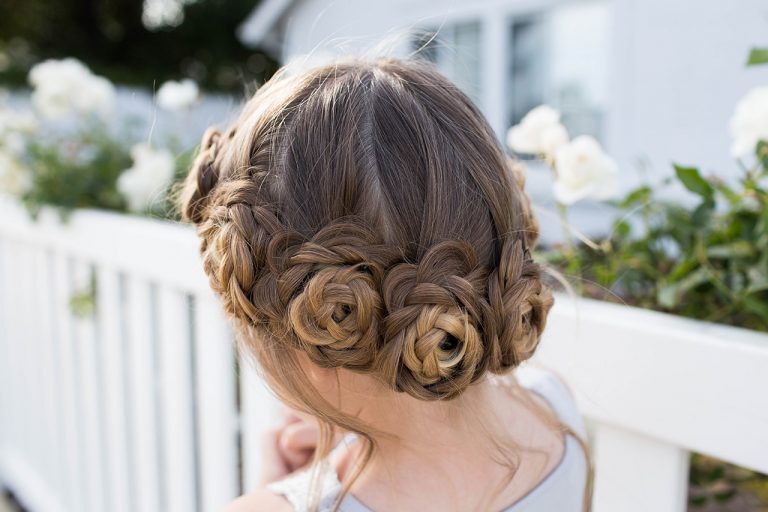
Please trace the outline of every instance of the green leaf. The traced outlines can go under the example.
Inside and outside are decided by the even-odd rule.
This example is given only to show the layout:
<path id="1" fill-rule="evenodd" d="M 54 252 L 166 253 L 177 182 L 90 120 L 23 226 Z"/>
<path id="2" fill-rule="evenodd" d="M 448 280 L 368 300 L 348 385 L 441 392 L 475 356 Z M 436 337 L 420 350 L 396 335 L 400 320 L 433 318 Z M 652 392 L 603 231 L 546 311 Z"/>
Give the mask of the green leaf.
<path id="1" fill-rule="evenodd" d="M 743 300 L 746 309 L 757 315 L 759 315 L 764 321 L 768 322 L 768 304 L 758 299 L 756 299 L 750 296 L 746 296 Z"/>
<path id="2" fill-rule="evenodd" d="M 667 277 L 668 281 L 679 281 L 686 275 L 700 265 L 695 258 L 688 258 L 681 261 L 674 266 Z"/>
<path id="3" fill-rule="evenodd" d="M 627 196 L 619 203 L 619 208 L 628 208 L 634 206 L 647 204 L 646 203 L 650 200 L 652 193 L 651 187 L 647 186 L 642 186 L 629 192 Z"/>
<path id="4" fill-rule="evenodd" d="M 711 201 L 714 195 L 714 190 L 711 184 L 705 179 L 701 175 L 697 168 L 674 165 L 675 171 L 678 178 L 688 190 L 700 196 L 706 200 Z"/>
<path id="5" fill-rule="evenodd" d="M 681 297 L 689 290 L 709 280 L 711 275 L 706 268 L 701 267 L 687 275 L 687 276 L 679 281 L 660 285 L 657 295 L 657 300 L 660 305 L 668 309 L 673 309 Z"/>
<path id="6" fill-rule="evenodd" d="M 768 64 L 768 48 L 752 48 L 748 57 L 747 66 L 751 66 L 764 64 Z"/>
<path id="7" fill-rule="evenodd" d="M 714 210 L 714 203 L 711 198 L 707 199 L 705 199 L 693 212 L 690 218 L 693 225 L 699 227 L 707 226 L 710 222 L 711 217 Z"/>
<path id="8" fill-rule="evenodd" d="M 631 227 L 629 223 L 625 220 L 621 220 L 619 223 L 618 221 L 614 227 L 615 233 L 618 238 L 626 238 L 631 232 Z"/>
<path id="9" fill-rule="evenodd" d="M 756 155 L 762 166 L 764 171 L 768 170 L 768 142 L 764 140 L 760 140 L 756 147 Z"/>

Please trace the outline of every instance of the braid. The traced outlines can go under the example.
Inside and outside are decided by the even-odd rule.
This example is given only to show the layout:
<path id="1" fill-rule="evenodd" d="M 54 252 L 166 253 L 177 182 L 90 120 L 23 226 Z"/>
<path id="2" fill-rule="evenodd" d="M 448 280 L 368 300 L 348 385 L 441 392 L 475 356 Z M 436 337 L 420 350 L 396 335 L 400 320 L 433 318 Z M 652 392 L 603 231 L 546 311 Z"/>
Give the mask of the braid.
<path id="1" fill-rule="evenodd" d="M 498 358 L 489 370 L 498 373 L 516 366 L 532 356 L 545 326 L 547 314 L 553 303 L 553 299 L 550 289 L 542 283 L 540 267 L 531 260 L 529 252 L 521 238 L 507 241 L 503 244 L 499 264 L 491 273 L 488 280 L 488 297 L 491 308 L 496 315 L 498 328 Z"/>
<path id="2" fill-rule="evenodd" d="M 199 223 L 205 220 L 203 216 L 208 202 L 207 199 L 219 180 L 219 173 L 216 158 L 219 151 L 219 144 L 221 137 L 221 132 L 215 128 L 209 128 L 204 134 L 199 153 L 188 176 L 182 199 L 182 214 L 186 220 Z"/>
<path id="3" fill-rule="evenodd" d="M 482 327 L 484 318 L 488 318 L 487 305 L 482 299 L 487 271 L 479 266 L 473 249 L 467 243 L 447 241 L 436 245 L 427 252 L 418 264 L 402 263 L 389 270 L 383 286 L 383 293 L 388 315 L 385 320 L 385 341 L 381 354 L 380 363 L 384 377 L 394 388 L 427 400 L 455 397 L 482 374 L 487 364 L 486 349 L 483 345 Z"/>

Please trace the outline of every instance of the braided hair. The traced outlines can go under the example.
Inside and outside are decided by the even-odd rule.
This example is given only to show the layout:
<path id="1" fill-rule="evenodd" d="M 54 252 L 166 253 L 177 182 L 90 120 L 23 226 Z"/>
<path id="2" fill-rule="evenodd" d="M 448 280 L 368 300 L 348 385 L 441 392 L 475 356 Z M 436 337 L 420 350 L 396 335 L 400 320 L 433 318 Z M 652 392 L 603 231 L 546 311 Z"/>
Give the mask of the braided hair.
<path id="1" fill-rule="evenodd" d="M 452 399 L 487 372 L 503 373 L 533 355 L 553 298 L 529 252 L 538 234 L 518 169 L 507 161 L 478 110 L 458 89 L 425 64 L 388 59 L 371 62 L 355 60 L 321 68 L 299 77 L 278 77 L 257 93 L 226 137 L 216 129 L 208 129 L 184 188 L 181 205 L 184 217 L 197 225 L 205 270 L 230 316 L 275 342 L 305 352 L 316 365 L 376 374 L 394 389 L 424 400 Z"/>
<path id="2" fill-rule="evenodd" d="M 530 253 L 539 235 L 519 168 L 507 158 L 483 116 L 465 94 L 425 62 L 390 59 L 344 60 L 298 74 L 279 72 L 246 103 L 238 120 L 224 133 L 209 128 L 179 196 L 182 216 L 197 226 L 204 269 L 247 348 L 255 355 L 270 383 L 283 399 L 318 416 L 324 433 L 315 457 L 328 453 L 331 425 L 358 432 L 367 443 L 363 458 L 370 457 L 373 444 L 371 429 L 337 410 L 313 389 L 296 358 L 300 353 L 322 368 L 342 368 L 375 376 L 388 388 L 426 401 L 455 399 L 487 373 L 503 374 L 533 356 L 554 299 Z"/>

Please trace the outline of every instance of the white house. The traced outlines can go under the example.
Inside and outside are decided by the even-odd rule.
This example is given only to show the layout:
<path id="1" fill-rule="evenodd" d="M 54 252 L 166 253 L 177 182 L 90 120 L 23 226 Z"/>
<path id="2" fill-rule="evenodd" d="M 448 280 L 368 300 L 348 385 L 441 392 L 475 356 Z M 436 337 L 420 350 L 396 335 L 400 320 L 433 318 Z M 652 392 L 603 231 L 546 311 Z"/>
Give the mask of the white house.
<path id="1" fill-rule="evenodd" d="M 768 45 L 768 4 L 763 0 L 471 0 L 263 0 L 240 28 L 240 38 L 250 45 L 263 47 L 284 62 L 301 55 L 320 55 L 366 51 L 377 45 L 402 56 L 418 49 L 434 61 L 478 102 L 500 137 L 532 107 L 546 102 L 559 108 L 572 135 L 590 133 L 598 137 L 620 164 L 624 186 L 634 183 L 644 171 L 659 175 L 670 173 L 672 162 L 701 166 L 706 171 L 732 177 L 738 167 L 730 156 L 728 123 L 737 101 L 754 86 L 768 84 L 768 68 L 745 68 L 746 57 L 751 46 Z M 548 194 L 546 173 L 533 173 L 532 195 L 545 199 Z"/>

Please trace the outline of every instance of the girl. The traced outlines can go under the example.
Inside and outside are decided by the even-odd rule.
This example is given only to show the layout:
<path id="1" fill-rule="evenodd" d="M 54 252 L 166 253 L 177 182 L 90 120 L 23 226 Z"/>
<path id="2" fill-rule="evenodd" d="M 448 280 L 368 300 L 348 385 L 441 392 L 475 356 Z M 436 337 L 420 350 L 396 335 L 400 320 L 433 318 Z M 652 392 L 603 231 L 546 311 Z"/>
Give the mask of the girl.
<path id="1" fill-rule="evenodd" d="M 545 371 L 518 366 L 533 355 L 554 299 L 531 255 L 538 233 L 522 183 L 480 112 L 460 90 L 424 62 L 352 59 L 293 75 L 282 70 L 246 104 L 237 122 L 224 133 L 209 129 L 180 197 L 183 216 L 197 225 L 205 271 L 236 327 L 240 344 L 253 354 L 273 391 L 306 419 L 289 422 L 276 436 L 274 466 L 265 468 L 276 479 L 260 491 L 233 502 L 230 512 L 291 511 L 578 511 L 586 506 L 587 464 L 578 412 L 562 383 Z M 310 467 L 285 475 L 304 460 L 312 452 Z M 334 434 L 347 434 L 334 447 Z M 316 432 L 306 418 L 314 418 Z"/>

